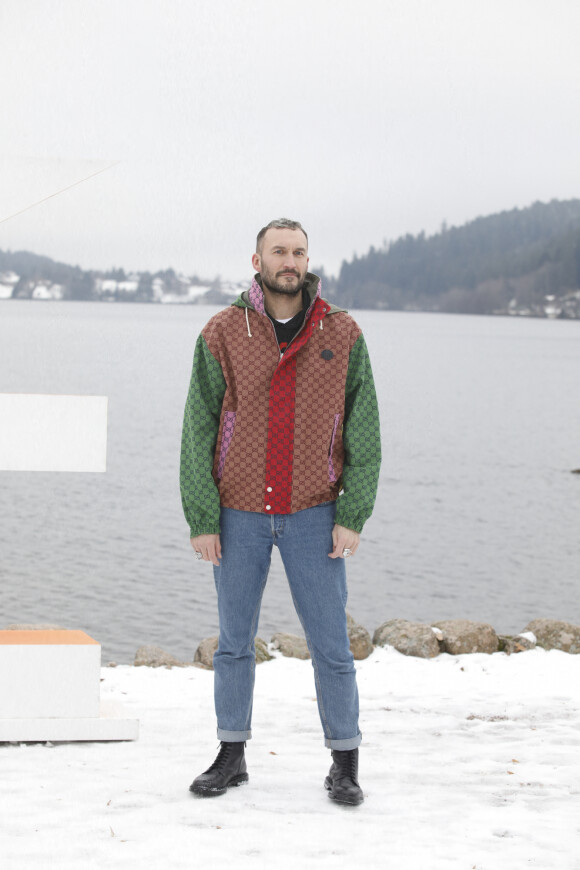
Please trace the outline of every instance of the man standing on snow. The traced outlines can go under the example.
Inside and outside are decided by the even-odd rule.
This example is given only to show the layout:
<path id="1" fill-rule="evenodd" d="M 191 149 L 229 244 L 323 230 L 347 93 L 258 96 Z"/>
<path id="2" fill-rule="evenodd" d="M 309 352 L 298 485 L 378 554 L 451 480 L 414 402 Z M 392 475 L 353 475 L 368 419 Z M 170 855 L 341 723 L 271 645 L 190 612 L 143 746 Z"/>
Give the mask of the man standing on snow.
<path id="1" fill-rule="evenodd" d="M 249 781 L 243 748 L 250 737 L 258 618 L 273 545 L 279 547 L 295 605 L 311 653 L 320 718 L 333 763 L 324 784 L 333 800 L 358 805 L 364 798 L 358 782 L 358 693 L 346 622 L 346 579 L 344 559 L 357 553 L 361 529 L 373 510 L 380 465 L 380 442 L 378 408 L 367 350 L 360 328 L 347 313 L 322 299 L 320 278 L 308 272 L 308 239 L 299 222 L 280 218 L 260 230 L 252 263 L 256 273 L 250 288 L 230 306 L 211 318 L 198 339 L 184 418 L 181 459 L 181 494 L 196 558 L 213 563 L 220 625 L 219 645 L 214 657 L 214 692 L 220 750 L 214 763 L 190 785 L 191 792 L 206 796 L 224 793 L 228 787 Z"/>

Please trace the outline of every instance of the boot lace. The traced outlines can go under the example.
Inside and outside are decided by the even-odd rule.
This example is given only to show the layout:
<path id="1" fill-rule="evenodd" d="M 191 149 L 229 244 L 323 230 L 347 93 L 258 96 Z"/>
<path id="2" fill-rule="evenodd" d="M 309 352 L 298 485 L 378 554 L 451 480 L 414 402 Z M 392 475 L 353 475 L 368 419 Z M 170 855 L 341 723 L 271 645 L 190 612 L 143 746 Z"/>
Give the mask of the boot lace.
<path id="1" fill-rule="evenodd" d="M 356 759 L 354 753 L 349 753 L 348 763 L 349 771 L 350 778 L 356 783 Z"/>
<path id="2" fill-rule="evenodd" d="M 337 758 L 334 759 L 337 764 L 339 775 L 346 776 L 351 779 L 353 783 L 357 784 L 357 773 L 356 754 L 352 751 L 345 751 L 340 753 Z"/>
<path id="3" fill-rule="evenodd" d="M 217 757 L 205 773 L 213 772 L 222 768 L 227 762 L 231 754 L 233 746 L 232 743 L 222 742 Z"/>

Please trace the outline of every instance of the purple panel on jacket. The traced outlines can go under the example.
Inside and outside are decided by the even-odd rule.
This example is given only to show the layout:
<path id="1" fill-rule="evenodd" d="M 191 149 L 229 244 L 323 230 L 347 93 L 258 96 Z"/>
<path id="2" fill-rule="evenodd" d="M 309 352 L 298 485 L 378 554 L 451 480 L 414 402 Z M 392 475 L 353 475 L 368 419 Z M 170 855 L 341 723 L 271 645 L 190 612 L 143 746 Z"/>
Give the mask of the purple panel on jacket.
<path id="1" fill-rule="evenodd" d="M 265 314 L 265 309 L 263 291 L 254 277 L 249 292 L 249 300 L 257 313 Z"/>
<path id="2" fill-rule="evenodd" d="M 333 430 L 328 459 L 328 466 L 329 480 L 332 482 L 336 482 L 337 478 L 334 468 L 332 457 L 333 450 L 336 433 L 340 417 L 340 414 L 335 414 Z"/>
<path id="3" fill-rule="evenodd" d="M 224 417 L 221 446 L 217 472 L 218 479 L 221 479 L 229 446 L 233 435 L 236 417 L 236 412 L 230 411 L 226 411 Z"/>

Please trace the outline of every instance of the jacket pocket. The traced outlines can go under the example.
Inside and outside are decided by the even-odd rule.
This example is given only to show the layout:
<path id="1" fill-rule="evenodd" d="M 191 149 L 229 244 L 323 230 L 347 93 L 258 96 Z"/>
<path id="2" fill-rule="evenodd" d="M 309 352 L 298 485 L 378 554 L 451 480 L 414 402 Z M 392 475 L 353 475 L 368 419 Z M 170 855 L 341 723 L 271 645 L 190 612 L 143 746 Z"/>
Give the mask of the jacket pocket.
<path id="1" fill-rule="evenodd" d="M 217 471 L 217 476 L 219 480 L 222 477 L 226 459 L 233 435 L 236 418 L 236 412 L 230 411 L 226 411 L 224 415 L 221 443 Z"/>
<path id="2" fill-rule="evenodd" d="M 333 461 L 333 453 L 335 440 L 340 418 L 340 414 L 335 414 L 334 418 L 334 422 L 328 456 L 328 476 L 330 482 L 335 483 L 337 479 Z"/>

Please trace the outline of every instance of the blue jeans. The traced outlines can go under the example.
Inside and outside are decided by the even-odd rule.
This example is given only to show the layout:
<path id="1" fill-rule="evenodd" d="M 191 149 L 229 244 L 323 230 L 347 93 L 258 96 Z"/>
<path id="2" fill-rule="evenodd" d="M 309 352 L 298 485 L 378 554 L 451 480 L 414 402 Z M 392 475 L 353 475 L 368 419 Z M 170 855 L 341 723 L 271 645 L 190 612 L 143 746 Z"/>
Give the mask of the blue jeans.
<path id="1" fill-rule="evenodd" d="M 214 567 L 220 626 L 219 645 L 214 657 L 214 688 L 219 740 L 238 742 L 250 740 L 255 667 L 255 640 L 262 597 L 269 570 L 273 545 L 278 546 L 288 579 L 294 604 L 305 634 L 312 660 L 319 712 L 327 747 L 342 750 L 354 749 L 362 742 L 358 726 L 358 695 L 353 657 L 350 650 L 345 611 L 347 592 L 344 558 L 330 559 L 336 503 L 329 502 L 288 515 L 269 515 L 226 508 L 221 508 L 221 531 L 222 557 L 219 567 Z"/>

